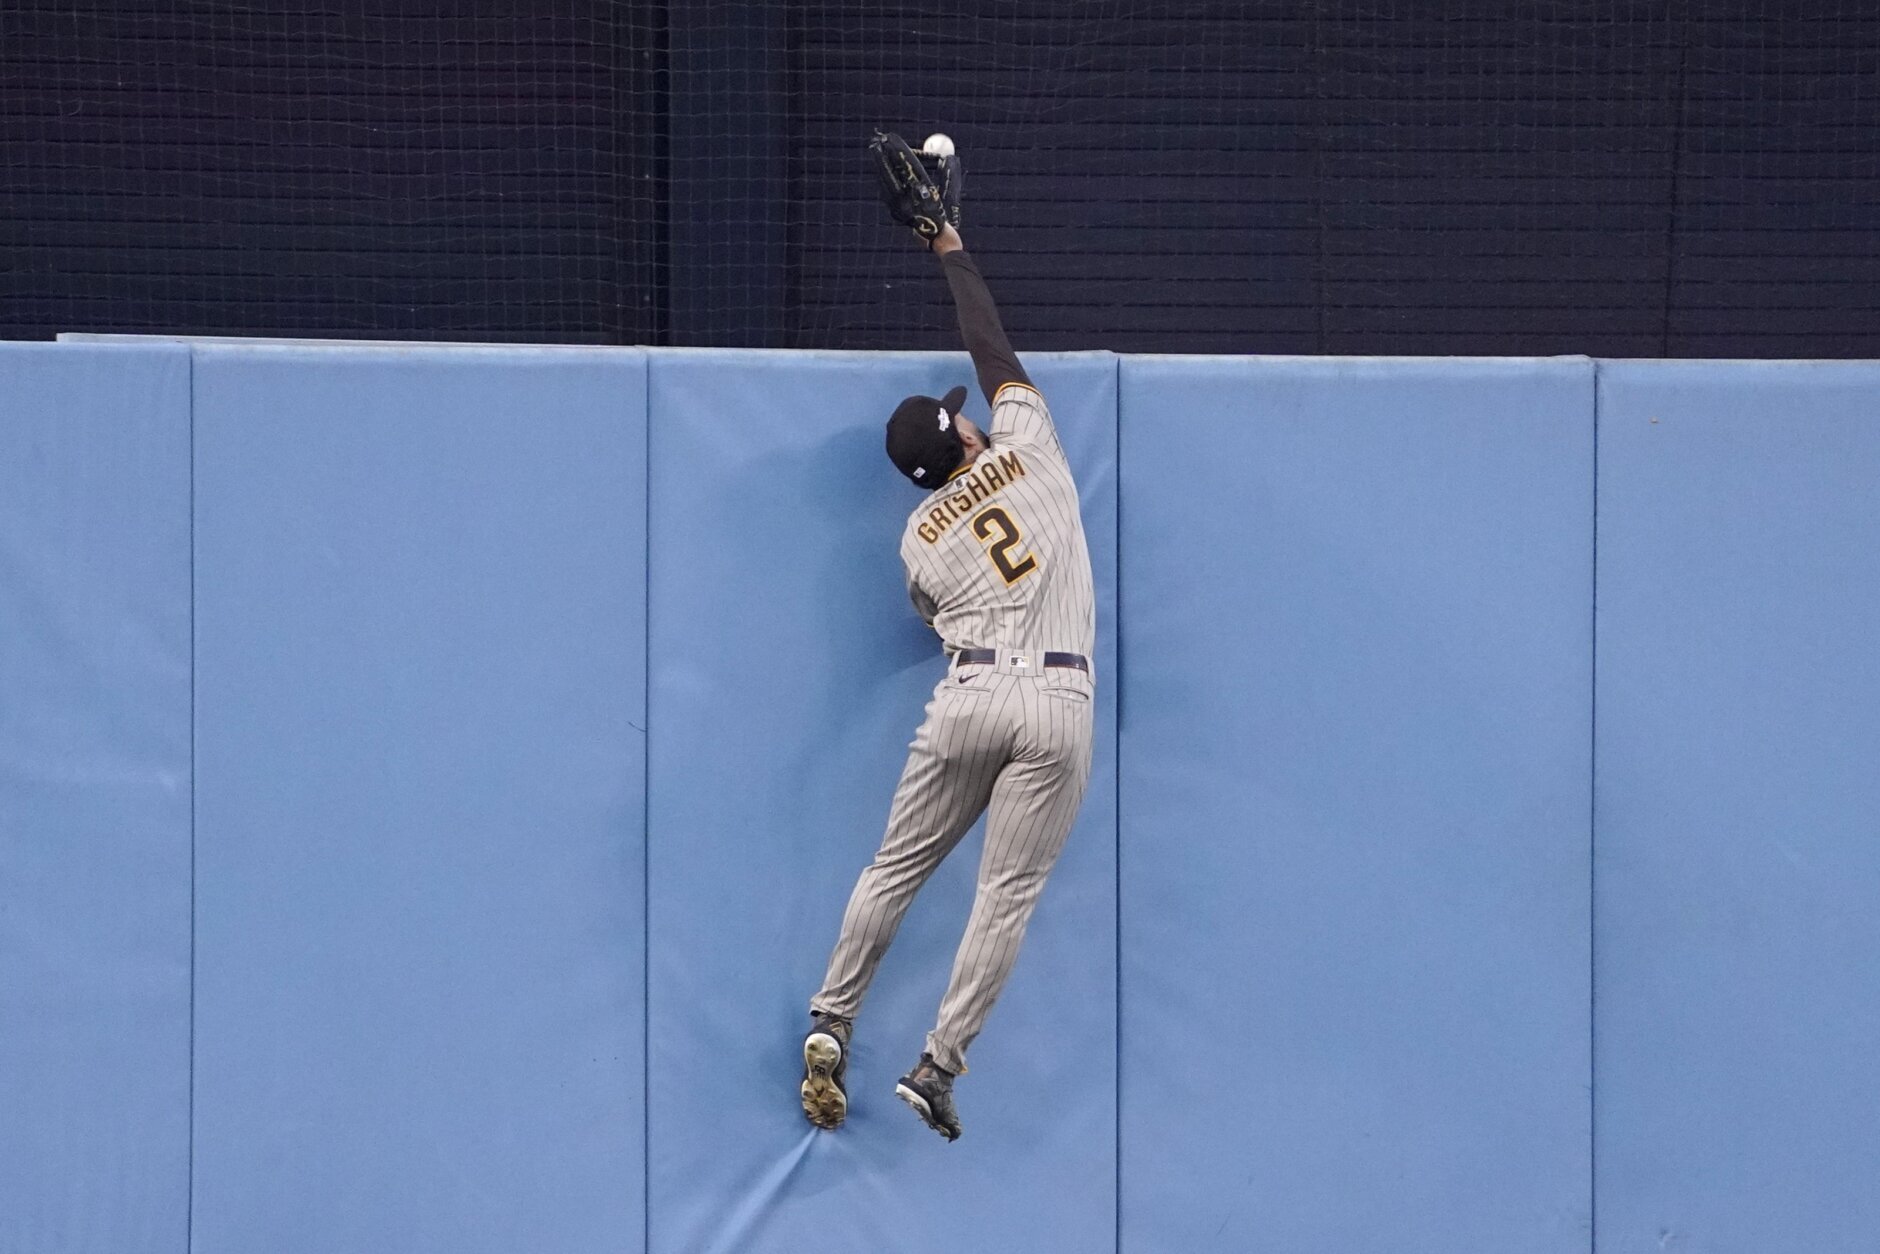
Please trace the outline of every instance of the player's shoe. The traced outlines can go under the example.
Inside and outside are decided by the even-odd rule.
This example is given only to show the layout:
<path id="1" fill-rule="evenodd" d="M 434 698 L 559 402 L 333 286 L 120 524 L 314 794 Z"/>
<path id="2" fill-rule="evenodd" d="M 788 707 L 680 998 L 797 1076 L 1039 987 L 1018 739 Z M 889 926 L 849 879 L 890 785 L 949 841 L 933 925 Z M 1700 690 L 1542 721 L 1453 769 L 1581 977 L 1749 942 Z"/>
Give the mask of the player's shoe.
<path id="1" fill-rule="evenodd" d="M 952 1092 L 953 1074 L 937 1066 L 930 1055 L 923 1053 L 919 1064 L 898 1082 L 896 1095 L 911 1107 L 929 1127 L 943 1135 L 949 1142 L 958 1139 L 963 1131 L 956 1110 Z"/>
<path id="2" fill-rule="evenodd" d="M 802 1107 L 812 1125 L 828 1130 L 838 1129 L 845 1120 L 847 1112 L 845 1081 L 851 1025 L 849 1020 L 818 1012 L 813 1014 L 813 1024 L 802 1045 L 805 1073 L 801 1088 Z"/>

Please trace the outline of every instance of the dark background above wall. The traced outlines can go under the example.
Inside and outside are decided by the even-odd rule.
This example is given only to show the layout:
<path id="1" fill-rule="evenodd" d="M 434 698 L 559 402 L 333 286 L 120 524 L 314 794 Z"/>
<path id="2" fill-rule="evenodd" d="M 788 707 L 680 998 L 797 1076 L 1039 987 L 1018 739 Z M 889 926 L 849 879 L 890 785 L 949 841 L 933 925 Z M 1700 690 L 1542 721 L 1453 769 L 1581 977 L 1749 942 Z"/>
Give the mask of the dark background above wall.
<path id="1" fill-rule="evenodd" d="M 1880 11 L 1854 1 L 1416 3 L 1400 0 L 1241 3 L 835 0 L 766 5 L 714 0 L 373 5 L 346 0 L 310 13 L 230 4 L 11 2 L 0 13 L 0 336 L 31 338 L 78 330 L 797 347 L 934 348 L 953 342 L 944 290 L 875 204 L 861 148 L 872 125 L 953 135 L 969 168 L 968 230 L 1021 347 L 1137 351 L 1754 356 L 1879 356 Z"/>

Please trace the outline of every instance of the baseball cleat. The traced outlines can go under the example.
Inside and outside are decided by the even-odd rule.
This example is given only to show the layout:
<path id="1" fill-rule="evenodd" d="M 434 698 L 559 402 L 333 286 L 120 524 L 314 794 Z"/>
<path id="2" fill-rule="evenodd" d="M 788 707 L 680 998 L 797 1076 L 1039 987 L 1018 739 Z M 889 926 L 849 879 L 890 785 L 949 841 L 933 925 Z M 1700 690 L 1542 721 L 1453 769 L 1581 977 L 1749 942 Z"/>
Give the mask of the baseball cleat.
<path id="1" fill-rule="evenodd" d="M 923 1054 L 919 1064 L 898 1082 L 896 1093 L 928 1126 L 941 1134 L 950 1142 L 959 1139 L 963 1130 L 955 1108 L 952 1092 L 953 1075 L 938 1067 L 929 1054 Z"/>
<path id="2" fill-rule="evenodd" d="M 847 1103 L 844 1085 L 851 1025 L 848 1020 L 818 1012 L 814 1016 L 814 1023 L 803 1044 L 805 1074 L 801 1087 L 802 1106 L 809 1123 L 826 1130 L 835 1130 L 841 1126 L 847 1115 Z"/>

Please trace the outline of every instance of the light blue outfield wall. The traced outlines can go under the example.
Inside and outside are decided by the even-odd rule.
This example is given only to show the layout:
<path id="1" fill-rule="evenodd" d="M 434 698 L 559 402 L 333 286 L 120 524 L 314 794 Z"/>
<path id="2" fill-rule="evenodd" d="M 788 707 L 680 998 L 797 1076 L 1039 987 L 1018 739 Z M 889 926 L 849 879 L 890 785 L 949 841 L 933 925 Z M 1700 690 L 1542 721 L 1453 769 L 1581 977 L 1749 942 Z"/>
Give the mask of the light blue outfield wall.
<path id="1" fill-rule="evenodd" d="M 1586 360 L 1420 361 L 1125 359 L 1122 370 L 1123 459 L 1122 1002 L 1123 1247 L 1129 1251 L 1284 1250 L 1297 1254 L 1584 1250 L 1590 1217 L 1588 922 L 1592 637 L 1592 364 Z"/>
<path id="2" fill-rule="evenodd" d="M 242 348 L 196 350 L 195 459 L 197 813 L 194 1248 L 199 1251 L 604 1251 L 637 1250 L 641 1225 L 645 359 L 635 354 Z"/>
<path id="3" fill-rule="evenodd" d="M 855 1113 L 840 1136 L 813 1133 L 795 1106 L 800 1037 L 854 879 L 877 847 L 904 753 L 943 667 L 935 640 L 909 606 L 897 551 L 903 522 L 921 495 L 885 459 L 881 423 L 904 394 L 938 395 L 972 377 L 965 357 L 720 352 L 656 356 L 652 373 L 652 536 L 649 1062 L 651 1248 L 670 1251 L 795 1252 L 809 1243 L 832 1254 L 1011 1249 L 1111 1250 L 1115 1241 L 1115 685 L 1102 690 L 1091 792 L 1040 907 L 1019 966 L 960 1084 L 971 1129 L 951 1146 L 914 1121 L 892 1093 L 932 1024 L 970 901 L 981 836 L 972 834 L 920 895 L 882 969 L 860 1020 L 849 1077 Z M 1105 627 L 1115 623 L 1116 360 L 1105 353 L 1034 357 L 1030 367 L 1050 398 L 1080 485 Z M 1109 631 L 1098 669 L 1111 670 L 1115 634 Z M 975 393 L 965 412 L 983 422 L 986 402 Z"/>
<path id="4" fill-rule="evenodd" d="M 968 902 L 976 840 L 937 877 L 908 920 L 859 1026 L 849 1128 L 813 1135 L 795 1110 L 795 1038 L 855 873 L 870 854 L 939 656 L 905 599 L 894 543 L 913 495 L 882 457 L 880 421 L 900 396 L 968 380 L 962 356 L 203 345 L 0 348 L 0 1233 L 0 1250 L 926 1250 L 1591 1250 L 1704 1251 L 1880 1248 L 1872 1195 L 1876 1056 L 1880 581 L 1880 368 L 1865 365 L 1034 357 L 1079 475 L 1100 585 L 1102 731 L 1092 791 L 1014 978 L 959 1087 L 967 1138 L 945 1146 L 890 1096 L 931 1018 Z"/>
<path id="5" fill-rule="evenodd" d="M 1880 1248 L 1880 788 L 1880 369 L 1851 363 L 1602 363 L 1599 388 L 1598 1147 L 1600 1254 L 1700 1251 L 1865 1251 Z"/>
<path id="6" fill-rule="evenodd" d="M 173 1254 L 185 1247 L 188 1209 L 191 781 L 190 706 L 189 353 L 181 348 L 0 345 L 0 1250 L 111 1254 Z"/>

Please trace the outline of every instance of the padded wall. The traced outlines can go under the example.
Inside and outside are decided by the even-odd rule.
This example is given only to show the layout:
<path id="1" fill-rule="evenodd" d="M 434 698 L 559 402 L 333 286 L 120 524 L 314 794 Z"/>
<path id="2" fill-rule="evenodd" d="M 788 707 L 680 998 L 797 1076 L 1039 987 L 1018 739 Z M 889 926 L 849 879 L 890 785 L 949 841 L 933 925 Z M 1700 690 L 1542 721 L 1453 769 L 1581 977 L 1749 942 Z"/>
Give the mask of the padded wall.
<path id="1" fill-rule="evenodd" d="M 1122 367 L 1124 705 L 1120 874 L 1122 911 L 1122 1249 L 1146 1251 L 1584 1251 L 1589 1232 L 1588 952 L 1592 462 L 1589 361 L 1126 358 Z"/>
<path id="2" fill-rule="evenodd" d="M 100 348 L 0 345 L 0 1250 L 100 1254 L 180 1254 L 187 1246 L 189 1101 L 191 756 L 190 715 L 189 355 L 175 347 Z"/>
<path id="3" fill-rule="evenodd" d="M 781 1250 L 1564 1251 L 1590 1246 L 1589 1175 L 1596 1174 L 1601 1251 L 1868 1250 L 1880 1228 L 1873 1190 L 1880 814 L 1880 558 L 1880 368 L 1796 363 L 1601 363 L 1598 384 L 1597 883 L 1592 882 L 1593 375 L 1588 362 L 1032 357 L 1078 468 L 1100 589 L 1100 735 L 1091 795 L 961 1092 L 968 1139 L 945 1146 L 890 1096 L 930 1022 L 966 912 L 978 842 L 971 838 L 917 902 L 860 1022 L 849 1128 L 817 1135 L 795 1111 L 796 1042 L 854 876 L 870 855 L 940 657 L 904 597 L 895 539 L 915 496 L 881 456 L 880 420 L 900 396 L 968 377 L 958 357 L 579 350 L 196 347 L 171 347 L 0 346 L 0 1251 Z"/>
<path id="4" fill-rule="evenodd" d="M 1797 1250 L 1867 1251 L 1880 1246 L 1880 873 L 1880 371 L 1870 364 L 1602 362 L 1599 369 L 1597 1026 L 1599 1250 L 1604 1254 Z"/>
<path id="5" fill-rule="evenodd" d="M 857 1022 L 848 1126 L 834 1136 L 807 1128 L 796 1105 L 801 1035 L 854 879 L 876 850 L 905 751 L 943 667 L 937 640 L 909 606 L 897 551 L 903 522 L 921 496 L 885 460 L 882 423 L 900 397 L 972 379 L 964 356 L 704 352 L 657 354 L 652 363 L 651 705 L 649 1059 L 650 1249 L 673 1252 L 1054 1250 L 1099 1251 L 1114 1248 L 1114 797 L 1115 359 L 1101 353 L 1026 358 L 1050 402 L 1080 482 L 1099 591 L 1101 647 L 1096 764 L 1088 798 L 1037 912 L 1016 970 L 958 1087 L 966 1138 L 951 1146 L 919 1124 L 893 1096 L 894 1082 L 922 1050 L 966 919 L 981 838 L 970 835 L 918 897 Z M 983 421 L 986 404 L 975 394 L 967 414 Z"/>
<path id="6" fill-rule="evenodd" d="M 644 676 L 644 357 L 633 352 L 198 348 L 195 372 L 198 788 L 194 1247 L 196 1251 L 621 1251 L 641 1248 Z"/>

